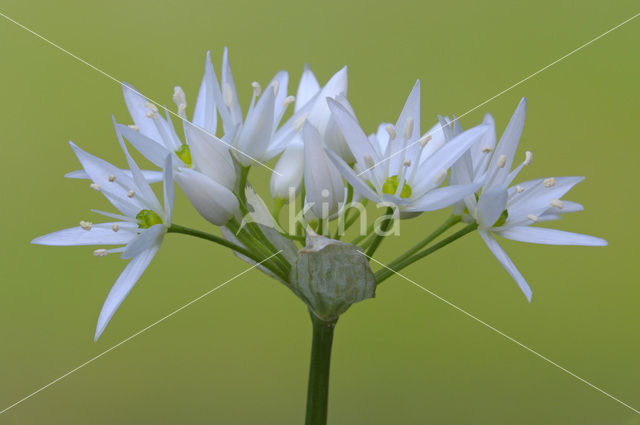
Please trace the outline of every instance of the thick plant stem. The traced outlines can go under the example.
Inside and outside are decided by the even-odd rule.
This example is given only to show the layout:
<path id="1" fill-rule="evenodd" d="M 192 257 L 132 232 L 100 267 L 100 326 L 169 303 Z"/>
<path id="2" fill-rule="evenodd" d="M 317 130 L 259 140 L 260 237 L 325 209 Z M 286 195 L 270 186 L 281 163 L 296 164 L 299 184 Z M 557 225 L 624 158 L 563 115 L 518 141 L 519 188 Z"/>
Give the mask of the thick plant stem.
<path id="1" fill-rule="evenodd" d="M 313 328 L 313 334 L 310 365 L 308 387 L 306 416 L 305 425 L 326 425 L 327 421 L 328 398 L 329 382 L 330 363 L 333 335 L 336 321 L 328 322 L 319 319 L 310 311 Z"/>

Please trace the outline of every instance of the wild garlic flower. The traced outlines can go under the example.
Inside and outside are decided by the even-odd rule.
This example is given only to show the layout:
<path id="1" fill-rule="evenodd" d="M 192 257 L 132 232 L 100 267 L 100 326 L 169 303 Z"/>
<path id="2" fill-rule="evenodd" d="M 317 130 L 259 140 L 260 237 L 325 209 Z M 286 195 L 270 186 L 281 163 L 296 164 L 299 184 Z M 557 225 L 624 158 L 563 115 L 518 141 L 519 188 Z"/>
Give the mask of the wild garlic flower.
<path id="1" fill-rule="evenodd" d="M 495 132 L 493 120 L 489 114 L 485 117 L 484 124 L 490 126 L 489 136 L 470 149 L 452 168 L 452 180 L 459 184 L 481 181 L 482 186 L 477 193 L 464 198 L 465 211 L 459 211 L 466 221 L 477 221 L 480 235 L 494 255 L 519 286 L 527 299 L 531 302 L 532 292 L 527 282 L 495 239 L 494 235 L 518 241 L 552 245 L 571 245 L 604 246 L 608 243 L 601 238 L 552 229 L 530 226 L 540 222 L 560 219 L 563 214 L 584 210 L 582 205 L 561 199 L 575 185 L 585 177 L 551 177 L 532 180 L 511 186 L 521 169 L 532 163 L 533 155 L 527 150 L 523 162 L 511 171 L 515 154 L 524 125 L 526 110 L 526 98 L 520 101 L 495 150 Z M 448 128 L 449 137 L 453 137 L 454 131 Z"/>
<path id="2" fill-rule="evenodd" d="M 327 98 L 339 100 L 342 104 L 350 110 L 346 97 L 348 83 L 347 68 L 343 67 L 331 77 L 324 87 L 320 86 L 315 76 L 309 67 L 306 65 L 300 80 L 295 100 L 294 115 L 278 130 L 279 138 L 278 143 L 284 145 L 284 150 L 275 167 L 275 171 L 271 178 L 271 193 L 274 198 L 289 201 L 290 192 L 297 193 L 301 186 L 305 167 L 304 150 L 304 143 L 301 130 L 305 123 L 311 124 L 319 134 L 323 144 L 331 149 L 348 162 L 354 161 L 351 153 L 328 108 Z"/>
<path id="3" fill-rule="evenodd" d="M 355 159 L 355 167 L 351 168 L 346 162 L 332 151 L 326 150 L 329 156 L 347 181 L 363 196 L 377 203 L 390 203 L 398 207 L 405 215 L 444 208 L 472 193 L 480 186 L 476 183 L 452 185 L 441 187 L 447 177 L 449 167 L 483 136 L 487 129 L 485 125 L 480 125 L 465 132 L 434 149 L 430 145 L 431 136 L 428 132 L 420 137 L 420 85 L 418 80 L 413 88 L 395 125 L 387 125 L 386 130 L 388 137 L 369 139 L 360 127 L 354 115 L 338 102 L 329 100 L 329 107 L 351 150 Z"/>
<path id="4" fill-rule="evenodd" d="M 84 170 L 91 180 L 91 187 L 104 195 L 122 214 L 94 211 L 117 221 L 94 224 L 88 221 L 81 221 L 79 226 L 55 232 L 31 240 L 35 244 L 61 246 L 96 245 L 100 246 L 125 245 L 120 247 L 111 249 L 99 248 L 94 251 L 95 256 L 101 257 L 111 253 L 121 253 L 121 258 L 131 260 L 120 275 L 111 289 L 99 315 L 95 336 L 95 341 L 99 338 L 112 316 L 131 290 L 156 254 L 171 223 L 174 198 L 174 189 L 172 175 L 171 156 L 167 155 L 163 174 L 164 188 L 164 209 L 140 170 L 128 152 L 122 138 L 118 135 L 120 143 L 126 155 L 131 175 L 129 175 L 113 165 L 84 151 L 74 144 L 70 143 Z"/>

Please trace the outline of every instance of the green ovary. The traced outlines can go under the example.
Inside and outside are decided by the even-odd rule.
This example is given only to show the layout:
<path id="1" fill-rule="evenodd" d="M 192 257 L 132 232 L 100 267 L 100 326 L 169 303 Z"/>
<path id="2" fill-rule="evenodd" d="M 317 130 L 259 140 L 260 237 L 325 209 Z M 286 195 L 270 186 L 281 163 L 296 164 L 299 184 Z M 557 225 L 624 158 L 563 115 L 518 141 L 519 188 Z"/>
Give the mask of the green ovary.
<path id="1" fill-rule="evenodd" d="M 163 223 L 162 219 L 156 213 L 152 211 L 147 209 L 143 209 L 136 215 L 136 219 L 138 219 L 140 228 L 148 228 L 154 225 Z"/>
<path id="2" fill-rule="evenodd" d="M 503 226 L 508 218 L 508 211 L 505 209 L 502 213 L 501 215 L 492 227 L 498 227 Z"/>
<path id="3" fill-rule="evenodd" d="M 384 194 L 395 195 L 399 184 L 399 179 L 397 175 L 392 176 L 387 178 L 382 187 L 382 191 Z M 405 180 L 401 190 L 400 197 L 403 198 L 408 198 L 412 195 L 412 190 Z"/>
<path id="4" fill-rule="evenodd" d="M 179 149 L 175 151 L 176 155 L 189 167 L 191 167 L 192 163 L 192 159 L 189 146 L 185 144 L 183 144 Z"/>

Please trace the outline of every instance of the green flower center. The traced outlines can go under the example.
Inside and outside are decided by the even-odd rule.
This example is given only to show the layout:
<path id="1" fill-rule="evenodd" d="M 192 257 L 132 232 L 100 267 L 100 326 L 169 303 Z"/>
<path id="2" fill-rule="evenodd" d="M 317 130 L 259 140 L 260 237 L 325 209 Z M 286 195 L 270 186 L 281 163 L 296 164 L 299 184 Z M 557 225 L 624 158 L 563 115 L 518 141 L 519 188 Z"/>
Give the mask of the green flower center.
<path id="1" fill-rule="evenodd" d="M 154 225 L 163 223 L 162 219 L 154 212 L 148 209 L 143 209 L 136 215 L 136 219 L 138 219 L 140 228 L 148 228 Z"/>
<path id="2" fill-rule="evenodd" d="M 394 175 L 387 178 L 382 187 L 382 191 L 384 194 L 395 195 L 398 188 L 399 180 L 398 175 Z M 408 198 L 412 195 L 412 190 L 405 180 L 400 193 L 400 198 Z"/>
<path id="3" fill-rule="evenodd" d="M 192 159 L 189 146 L 185 144 L 183 144 L 179 149 L 175 151 L 176 155 L 189 167 L 191 167 L 192 163 Z"/>

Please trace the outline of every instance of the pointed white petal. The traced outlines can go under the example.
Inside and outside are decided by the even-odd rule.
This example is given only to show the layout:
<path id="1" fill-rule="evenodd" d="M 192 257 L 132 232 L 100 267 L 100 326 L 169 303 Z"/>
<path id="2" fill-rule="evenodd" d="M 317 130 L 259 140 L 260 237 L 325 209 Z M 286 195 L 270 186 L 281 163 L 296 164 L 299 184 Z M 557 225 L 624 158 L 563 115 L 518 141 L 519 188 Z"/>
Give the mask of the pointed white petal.
<path id="1" fill-rule="evenodd" d="M 237 139 L 237 146 L 245 155 L 237 151 L 237 158 L 243 165 L 247 166 L 251 164 L 256 160 L 262 161 L 270 159 L 265 157 L 274 129 L 274 110 L 275 94 L 273 86 L 269 86 L 265 91 L 258 101 L 256 107 L 249 113 Z"/>
<path id="2" fill-rule="evenodd" d="M 374 202 L 379 202 L 381 199 L 366 183 L 361 177 L 357 176 L 355 171 L 350 167 L 335 153 L 329 150 L 325 150 L 326 153 L 338 170 L 349 184 L 351 184 L 355 191 Z"/>
<path id="3" fill-rule="evenodd" d="M 76 227 L 62 230 L 38 237 L 32 240 L 31 243 L 40 245 L 57 246 L 72 246 L 95 245 L 115 245 L 126 244 L 131 240 L 136 237 L 138 228 L 136 223 L 120 222 L 115 223 L 103 223 L 93 224 L 89 231 L 80 227 Z M 113 231 L 113 224 L 117 224 L 119 229 L 117 232 Z"/>
<path id="4" fill-rule="evenodd" d="M 469 195 L 474 193 L 481 185 L 472 182 L 471 184 L 453 185 L 435 189 L 427 193 L 420 198 L 412 202 L 405 210 L 408 211 L 433 211 L 447 207 Z"/>
<path id="5" fill-rule="evenodd" d="M 175 175 L 175 179 L 179 186 L 202 217 L 215 225 L 220 226 L 225 225 L 234 215 L 239 214 L 239 205 L 237 199 L 233 193 L 228 189 L 202 173 L 189 169 L 180 169 Z"/>
<path id="6" fill-rule="evenodd" d="M 166 229 L 162 224 L 156 224 L 146 229 L 142 229 L 139 235 L 135 238 L 131 240 L 124 250 L 121 256 L 122 259 L 129 259 L 134 257 L 155 245 L 160 245 Z"/>
<path id="7" fill-rule="evenodd" d="M 320 86 L 315 76 L 309 67 L 305 65 L 299 84 L 296 95 L 295 110 L 293 111 L 297 112 L 308 102 L 320 91 Z"/>
<path id="8" fill-rule="evenodd" d="M 492 227 L 500 217 L 506 208 L 508 196 L 505 186 L 494 186 L 482 192 L 478 201 L 477 210 L 477 217 L 478 223 L 481 228 L 485 228 Z"/>
<path id="9" fill-rule="evenodd" d="M 273 78 L 269 84 L 270 86 L 277 87 L 276 91 L 274 107 L 274 129 L 280 121 L 285 110 L 284 101 L 288 95 L 288 72 L 284 71 L 279 71 Z"/>
<path id="10" fill-rule="evenodd" d="M 221 80 L 222 98 L 229 111 L 231 122 L 233 126 L 242 123 L 242 112 L 237 93 L 228 56 L 228 48 L 224 47 L 223 53 L 222 66 Z"/>
<path id="11" fill-rule="evenodd" d="M 315 127 L 307 123 L 303 129 L 304 149 L 304 177 L 306 198 L 312 204 L 311 209 L 316 216 L 323 219 L 332 215 L 338 211 L 341 203 L 344 201 L 344 187 L 342 177 L 340 173 L 326 155 L 321 138 Z"/>
<path id="12" fill-rule="evenodd" d="M 409 124 L 412 130 L 409 134 L 408 140 L 416 140 L 421 136 L 420 129 L 420 80 L 417 80 L 412 89 L 405 103 L 402 111 L 396 123 L 395 127 L 398 137 L 404 137 L 404 130 L 407 125 L 408 121 L 412 121 L 413 125 Z"/>
<path id="13" fill-rule="evenodd" d="M 211 134 L 198 127 L 191 124 L 186 124 L 185 129 L 191 152 L 192 161 L 195 169 L 205 174 L 219 183 L 230 189 L 234 187 L 236 179 L 236 171 L 235 166 L 229 152 L 229 148 L 228 144 Z"/>
<path id="14" fill-rule="evenodd" d="M 159 249 L 159 245 L 154 245 L 149 249 L 141 253 L 129 262 L 111 289 L 103 306 L 99 316 L 94 341 L 100 337 L 108 323 L 117 309 L 129 293 Z"/>
<path id="15" fill-rule="evenodd" d="M 334 99 L 339 95 L 347 96 L 347 67 L 345 66 L 333 75 L 321 90 L 320 92 L 313 102 L 312 108 L 310 110 L 307 120 L 317 128 L 321 135 L 325 133 L 331 114 L 327 103 L 327 99 Z"/>
<path id="16" fill-rule="evenodd" d="M 368 138 L 361 128 L 356 119 L 345 107 L 338 102 L 332 99 L 327 99 L 328 105 L 334 118 L 343 134 L 348 145 L 353 155 L 362 169 L 365 170 L 369 167 L 365 163 L 365 158 L 369 157 L 375 162 L 379 159 Z M 377 166 L 384 166 L 383 163 Z"/>
<path id="17" fill-rule="evenodd" d="M 271 193 L 273 198 L 285 199 L 289 202 L 290 190 L 297 194 L 300 188 L 302 182 L 304 170 L 304 145 L 301 143 L 293 143 L 287 147 L 279 159 L 274 169 L 277 173 L 272 173 L 270 185 Z"/>
<path id="18" fill-rule="evenodd" d="M 210 53 L 207 52 L 205 63 L 205 70 L 194 109 L 193 118 L 193 123 L 198 126 L 203 128 L 214 135 L 217 129 L 217 118 L 216 105 L 219 100 L 216 97 L 216 92 L 215 88 L 219 89 L 218 82 L 211 61 Z"/>
<path id="19" fill-rule="evenodd" d="M 498 184 L 506 184 L 506 179 L 510 172 L 513 162 L 514 157 L 524 126 L 526 111 L 526 99 L 522 98 L 518 105 L 499 142 L 492 157 L 489 168 L 492 172 L 491 176 L 483 187 L 488 187 Z M 507 160 L 501 168 L 497 166 L 503 155 Z"/>
<path id="20" fill-rule="evenodd" d="M 172 151 L 170 151 L 163 145 L 145 136 L 139 132 L 124 125 L 120 124 L 116 124 L 116 130 L 127 140 L 147 159 L 155 165 L 159 167 L 163 167 L 165 156 Z"/>
<path id="21" fill-rule="evenodd" d="M 532 292 L 528 284 L 506 253 L 500 246 L 493 236 L 487 232 L 479 230 L 479 234 L 494 255 L 509 274 L 516 282 L 529 302 L 531 302 Z"/>
<path id="22" fill-rule="evenodd" d="M 163 195 L 165 216 L 164 221 L 169 226 L 172 222 L 172 217 L 173 207 L 175 196 L 175 189 L 173 179 L 173 171 L 172 156 L 168 154 L 165 161 L 164 170 Z"/>
<path id="23" fill-rule="evenodd" d="M 146 115 L 149 110 L 145 105 L 151 102 L 139 92 L 131 85 L 127 83 L 123 83 L 122 86 L 124 98 L 127 107 L 135 125 L 139 128 L 140 133 L 153 140 L 159 143 L 163 140 L 152 119 Z"/>
<path id="24" fill-rule="evenodd" d="M 503 230 L 496 233 L 501 236 L 508 239 L 524 242 L 552 245 L 572 245 L 595 246 L 604 246 L 608 245 L 606 240 L 592 236 L 552 229 L 536 227 L 520 226 Z"/>
<path id="25" fill-rule="evenodd" d="M 573 186 L 582 181 L 585 177 L 579 177 L 559 177 L 550 179 L 540 179 L 521 183 L 520 186 L 524 190 L 519 193 L 515 193 L 510 196 L 508 208 L 509 212 L 509 223 L 514 223 L 526 221 L 527 216 L 531 214 L 539 216 L 549 209 L 551 201 L 555 199 L 561 199 Z M 545 184 L 551 181 L 553 181 L 553 185 Z"/>

